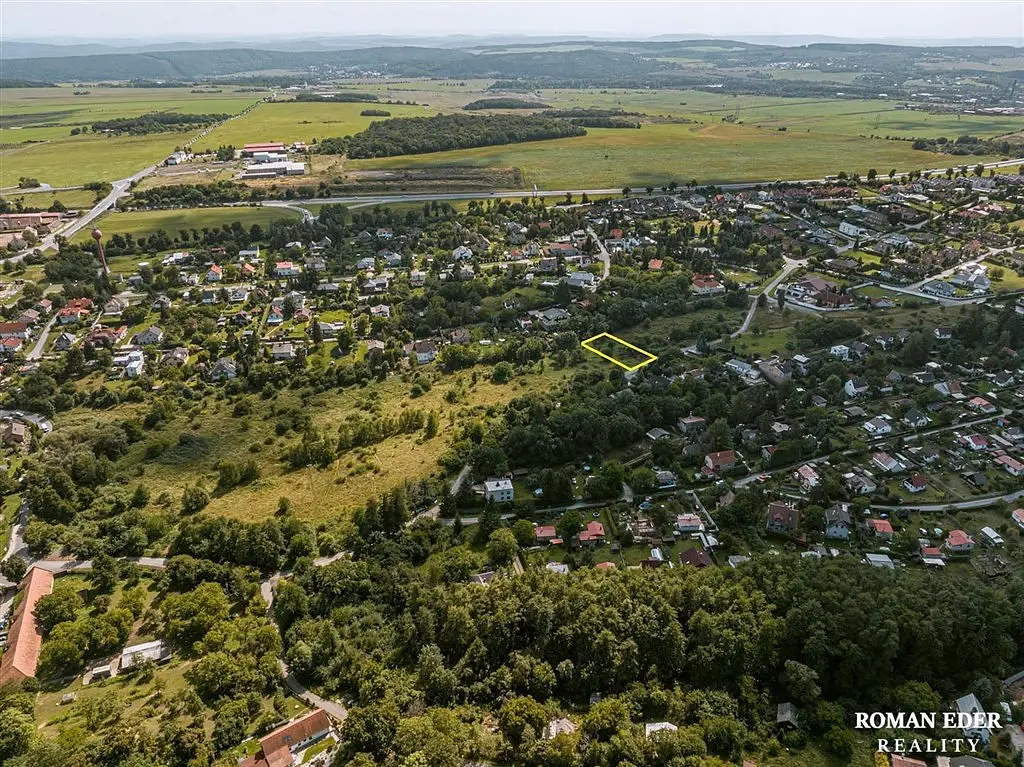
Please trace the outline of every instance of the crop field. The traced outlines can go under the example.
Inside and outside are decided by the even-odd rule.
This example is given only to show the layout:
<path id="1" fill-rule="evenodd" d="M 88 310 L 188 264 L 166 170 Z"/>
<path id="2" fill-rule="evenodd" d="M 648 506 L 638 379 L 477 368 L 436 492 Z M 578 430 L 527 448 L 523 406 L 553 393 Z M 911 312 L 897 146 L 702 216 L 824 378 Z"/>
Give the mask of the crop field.
<path id="1" fill-rule="evenodd" d="M 96 180 L 112 180 L 125 177 L 162 159 L 198 131 L 156 133 L 140 136 L 70 135 L 71 129 L 118 117 L 135 117 L 151 112 L 208 113 L 237 114 L 259 99 L 259 94 L 235 94 L 229 88 L 220 93 L 191 93 L 189 88 L 150 89 L 89 87 L 81 89 L 61 88 L 5 89 L 0 94 L 0 186 L 13 186 L 21 176 L 33 177 L 55 186 L 68 186 Z M 75 90 L 89 91 L 82 95 L 74 95 Z"/>
<path id="2" fill-rule="evenodd" d="M 136 238 L 149 235 L 161 228 L 172 235 L 182 229 L 192 229 L 215 228 L 238 221 L 246 228 L 258 224 L 265 227 L 273 220 L 297 218 L 299 214 L 290 210 L 271 207 L 221 207 L 110 213 L 97 221 L 106 238 L 116 233 L 129 234 Z M 89 240 L 91 228 L 87 227 L 71 238 L 73 242 L 79 243 Z"/>
<path id="3" fill-rule="evenodd" d="M 635 187 L 695 179 L 701 183 L 750 180 L 772 181 L 778 178 L 813 178 L 843 170 L 865 173 L 869 167 L 896 166 L 900 169 L 922 167 L 935 162 L 935 155 L 912 150 L 908 144 L 823 134 L 791 134 L 728 124 L 703 125 L 653 124 L 639 129 L 588 129 L 588 136 L 418 155 L 347 162 L 345 170 L 416 168 L 439 168 L 454 166 L 521 168 L 526 186 L 533 183 L 546 188 L 610 188 L 627 184 Z"/>
<path id="4" fill-rule="evenodd" d="M 366 128 L 371 122 L 388 119 L 380 117 L 362 117 L 359 112 L 368 109 L 378 109 L 390 112 L 393 117 L 430 116 L 438 111 L 429 107 L 370 103 L 329 103 L 283 101 L 263 104 L 240 119 L 234 120 L 211 132 L 204 140 L 212 147 L 229 144 L 239 147 L 246 143 L 277 141 L 286 142 L 304 141 L 308 143 L 314 139 L 350 135 Z"/>

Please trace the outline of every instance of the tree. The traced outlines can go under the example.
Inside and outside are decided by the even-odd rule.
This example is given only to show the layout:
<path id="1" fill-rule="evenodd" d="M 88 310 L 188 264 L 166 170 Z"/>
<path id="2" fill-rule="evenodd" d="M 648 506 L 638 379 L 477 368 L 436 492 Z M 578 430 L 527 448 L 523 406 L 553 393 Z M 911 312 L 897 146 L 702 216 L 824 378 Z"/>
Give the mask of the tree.
<path id="1" fill-rule="evenodd" d="M 877 172 L 875 168 L 870 168 L 867 172 L 867 182 L 874 182 L 877 176 Z"/>
<path id="2" fill-rule="evenodd" d="M 91 575 L 92 583 L 99 593 L 112 593 L 120 577 L 120 565 L 118 561 L 105 552 L 101 552 L 92 558 L 93 563 Z"/>
<path id="3" fill-rule="evenodd" d="M 436 411 L 429 411 L 424 429 L 424 439 L 432 439 L 437 436 L 439 425 L 439 417 Z"/>
<path id="4" fill-rule="evenodd" d="M 186 593 L 175 593 L 168 595 L 161 606 L 168 637 L 182 646 L 188 648 L 194 643 L 203 639 L 207 632 L 220 622 L 226 619 L 230 613 L 230 604 L 220 584 L 207 582 Z"/>
<path id="5" fill-rule="evenodd" d="M 510 699 L 501 708 L 498 716 L 499 726 L 506 739 L 514 746 L 519 746 L 529 727 L 534 734 L 540 733 L 547 722 L 547 715 L 543 706 L 531 697 L 525 696 Z"/>
<path id="6" fill-rule="evenodd" d="M 196 514 L 204 508 L 209 502 L 210 498 L 208 493 L 198 485 L 185 488 L 182 498 L 182 513 L 188 515 Z"/>
<path id="7" fill-rule="evenodd" d="M 322 329 L 318 320 L 314 318 L 311 329 L 311 337 L 314 343 L 318 346 L 323 343 L 324 338 Z"/>
<path id="8" fill-rule="evenodd" d="M 622 190 L 622 193 L 624 197 L 628 197 L 630 194 L 632 190 L 629 186 L 625 186 Z"/>
<path id="9" fill-rule="evenodd" d="M 242 700 L 233 700 L 222 706 L 215 717 L 212 738 L 214 748 L 219 752 L 223 752 L 241 742 L 245 737 L 249 715 L 246 703 Z"/>
<path id="10" fill-rule="evenodd" d="M 568 509 L 562 516 L 556 526 L 557 533 L 562 540 L 568 541 L 574 537 L 583 527 L 582 518 L 578 510 L 573 509 Z"/>
<path id="11" fill-rule="evenodd" d="M 27 752 L 35 732 L 35 727 L 31 713 L 11 706 L 0 707 L 0 764 Z"/>
<path id="12" fill-rule="evenodd" d="M 84 604 L 78 592 L 73 585 L 60 580 L 51 593 L 40 598 L 35 607 L 34 614 L 45 632 L 50 632 L 58 624 L 75 620 L 78 611 L 83 608 Z"/>
<path id="13" fill-rule="evenodd" d="M 0 574 L 13 583 L 19 583 L 27 572 L 27 565 L 23 559 L 19 556 L 12 556 L 0 563 Z"/>
<path id="14" fill-rule="evenodd" d="M 494 531 L 490 536 L 486 548 L 489 560 L 496 565 L 508 565 L 518 552 L 519 545 L 513 532 L 507 528 L 502 528 Z"/>
<path id="15" fill-rule="evenodd" d="M 492 371 L 492 382 L 499 384 L 505 384 L 513 377 L 514 369 L 510 363 L 502 361 L 495 365 Z"/>
<path id="16" fill-rule="evenodd" d="M 531 546 L 535 543 L 535 535 L 534 526 L 529 520 L 521 519 L 515 522 L 512 527 L 512 532 L 520 548 L 527 548 Z"/>
<path id="17" fill-rule="evenodd" d="M 817 683 L 818 675 L 812 668 L 794 660 L 786 660 L 784 667 L 783 682 L 793 700 L 801 704 L 808 704 L 818 697 L 821 691 Z"/>

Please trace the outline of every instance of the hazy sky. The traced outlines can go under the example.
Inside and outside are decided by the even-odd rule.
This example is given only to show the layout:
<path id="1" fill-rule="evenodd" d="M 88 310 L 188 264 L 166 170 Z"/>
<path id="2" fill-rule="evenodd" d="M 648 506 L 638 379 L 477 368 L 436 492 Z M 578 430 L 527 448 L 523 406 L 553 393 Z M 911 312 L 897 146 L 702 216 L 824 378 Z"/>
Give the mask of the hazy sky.
<path id="1" fill-rule="evenodd" d="M 433 0 L 279 0 L 270 3 L 259 0 L 0 0 L 0 39 L 47 39 L 154 38 L 179 40 L 265 38 L 276 36 L 337 36 L 351 34 L 431 35 L 448 34 L 585 34 L 618 37 L 640 37 L 669 34 L 744 35 L 825 35 L 862 38 L 1016 38 L 1024 46 L 1024 2 L 994 0 L 849 2 L 845 0 L 817 0 L 806 2 L 778 2 L 774 0 L 671 2 L 570 0 L 484 0 L 437 2 Z"/>

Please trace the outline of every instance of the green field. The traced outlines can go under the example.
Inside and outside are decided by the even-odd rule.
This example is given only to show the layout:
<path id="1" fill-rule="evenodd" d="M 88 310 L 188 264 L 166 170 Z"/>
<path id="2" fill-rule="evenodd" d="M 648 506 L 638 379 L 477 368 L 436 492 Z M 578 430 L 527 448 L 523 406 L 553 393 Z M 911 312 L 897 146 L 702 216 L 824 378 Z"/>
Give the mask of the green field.
<path id="1" fill-rule="evenodd" d="M 240 148 L 243 144 L 274 141 L 289 142 L 301 141 L 310 142 L 314 139 L 349 135 L 365 129 L 371 122 L 388 118 L 360 116 L 360 112 L 369 108 L 387 110 L 394 117 L 425 116 L 435 114 L 437 110 L 421 106 L 390 105 L 367 103 L 321 103 L 285 101 L 262 104 L 243 117 L 229 122 L 212 132 L 203 141 L 213 147 L 230 144 Z"/>
<path id="2" fill-rule="evenodd" d="M 290 210 L 268 207 L 246 207 L 240 206 L 174 210 L 164 210 L 110 213 L 97 221 L 106 238 L 116 233 L 130 234 L 134 237 L 147 236 L 161 228 L 172 235 L 183 229 L 215 228 L 238 221 L 246 228 L 258 224 L 264 227 L 274 220 L 296 218 L 300 215 Z M 90 228 L 86 227 L 72 238 L 73 242 L 80 243 L 90 239 Z"/>
<path id="3" fill-rule="evenodd" d="M 909 145 L 848 136 L 815 134 L 789 134 L 741 126 L 722 124 L 704 126 L 680 124 L 654 124 L 635 130 L 591 129 L 581 137 L 408 156 L 347 162 L 347 171 L 407 168 L 438 168 L 455 166 L 521 168 L 525 183 L 551 188 L 573 188 L 662 185 L 669 181 L 695 179 L 701 183 L 737 180 L 767 180 L 818 177 L 843 170 L 865 173 L 869 166 L 923 167 L 935 162 L 936 156 L 912 150 Z"/>
<path id="4" fill-rule="evenodd" d="M 134 117 L 151 112 L 212 113 L 237 114 L 260 98 L 259 94 L 234 94 L 229 86 L 222 93 L 194 94 L 187 88 L 150 89 L 88 87 L 89 94 L 75 96 L 73 87 L 30 89 L 7 89 L 0 91 L 0 187 L 14 186 L 21 176 L 33 177 L 55 186 L 68 186 L 95 180 L 112 180 L 125 177 L 161 160 L 199 131 L 168 132 L 137 136 L 69 135 L 72 128 L 118 117 Z"/>

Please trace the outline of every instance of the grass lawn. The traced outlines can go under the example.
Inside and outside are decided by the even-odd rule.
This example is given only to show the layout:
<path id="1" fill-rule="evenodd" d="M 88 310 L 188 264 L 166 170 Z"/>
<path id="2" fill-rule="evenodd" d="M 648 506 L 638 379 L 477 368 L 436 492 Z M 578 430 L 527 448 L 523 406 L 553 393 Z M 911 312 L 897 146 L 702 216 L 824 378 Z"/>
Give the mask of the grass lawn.
<path id="1" fill-rule="evenodd" d="M 1012 268 L 986 261 L 982 262 L 990 269 L 990 277 L 992 268 L 1002 269 L 1003 277 L 999 279 L 992 279 L 992 287 L 997 292 L 1024 290 L 1024 278 L 1017 274 Z"/>
<path id="2" fill-rule="evenodd" d="M 760 357 L 768 357 L 774 354 L 781 354 L 787 351 L 786 343 L 792 339 L 792 330 L 784 329 L 768 330 L 759 335 L 753 332 L 749 331 L 733 341 L 733 345 L 737 352 Z M 753 326 L 758 327 L 756 318 Z"/>
<path id="3" fill-rule="evenodd" d="M 0 555 L 5 554 L 10 537 L 11 529 L 21 504 L 21 495 L 17 493 L 4 497 L 0 509 Z"/>
<path id="4" fill-rule="evenodd" d="M 107 238 L 116 233 L 132 235 L 137 238 L 152 234 L 161 228 L 173 237 L 181 230 L 216 228 L 239 221 L 246 229 L 257 223 L 265 228 L 274 220 L 298 218 L 300 214 L 291 210 L 266 207 L 220 207 L 109 213 L 97 222 Z M 77 244 L 91 239 L 90 228 L 86 227 L 71 239 Z"/>
<path id="5" fill-rule="evenodd" d="M 63 191 L 41 191 L 7 195 L 5 199 L 13 205 L 20 203 L 26 208 L 36 208 L 45 210 L 58 201 L 70 210 L 88 209 L 92 207 L 96 198 L 96 192 L 84 189 L 75 189 Z"/>
<path id="6" fill-rule="evenodd" d="M 861 296 L 865 296 L 869 298 L 887 298 L 892 299 L 894 303 L 898 303 L 905 294 L 898 293 L 876 285 L 870 285 L 856 290 L 856 295 Z"/>

